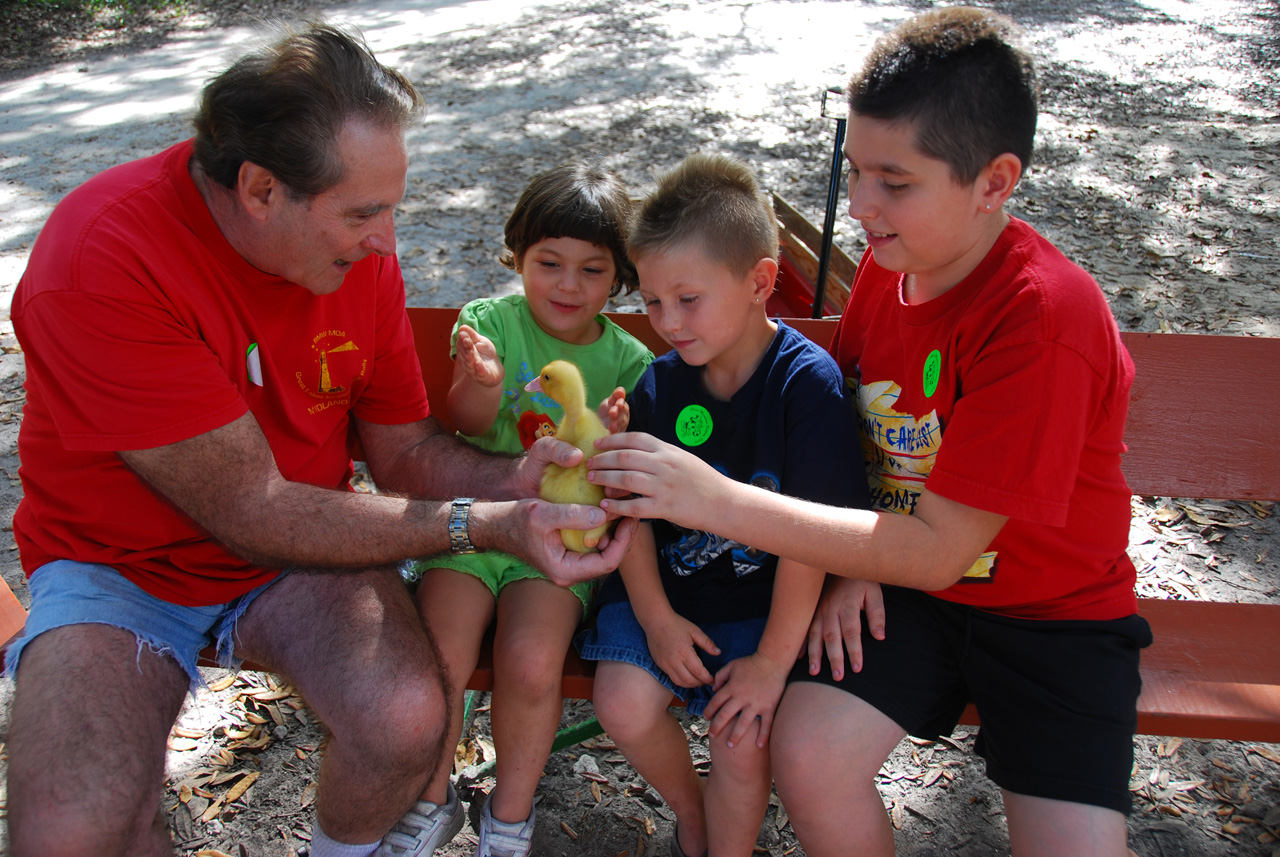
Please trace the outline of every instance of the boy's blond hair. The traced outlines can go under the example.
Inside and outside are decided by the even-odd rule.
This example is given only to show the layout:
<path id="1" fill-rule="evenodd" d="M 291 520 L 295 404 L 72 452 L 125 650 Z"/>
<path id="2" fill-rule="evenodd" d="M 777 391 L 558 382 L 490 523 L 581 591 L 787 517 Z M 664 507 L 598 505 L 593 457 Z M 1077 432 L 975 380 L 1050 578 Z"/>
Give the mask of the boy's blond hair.
<path id="1" fill-rule="evenodd" d="M 778 259 L 778 229 L 770 201 L 762 192 L 750 168 L 730 156 L 700 154 L 691 156 L 659 178 L 657 189 L 642 202 L 632 222 L 626 250 L 633 261 L 649 253 L 668 251 L 694 243 L 712 260 L 727 267 L 735 276 L 744 276 L 763 258 Z"/>

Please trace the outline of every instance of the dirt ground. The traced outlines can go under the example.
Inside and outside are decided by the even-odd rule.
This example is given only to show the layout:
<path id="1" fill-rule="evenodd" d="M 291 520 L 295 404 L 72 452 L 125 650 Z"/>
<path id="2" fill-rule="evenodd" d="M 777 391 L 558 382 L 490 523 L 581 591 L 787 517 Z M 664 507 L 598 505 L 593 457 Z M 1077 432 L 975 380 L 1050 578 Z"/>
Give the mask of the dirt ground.
<path id="1" fill-rule="evenodd" d="M 344 6 L 193 1 L 182 13 L 41 21 L 0 5 L 0 302 L 6 307 L 43 219 L 64 193 L 106 166 L 153 152 L 184 137 L 196 90 L 251 38 L 250 20 L 270 13 L 318 12 L 362 27 L 381 57 L 410 75 L 430 104 L 427 121 L 410 135 L 409 191 L 398 215 L 399 249 L 411 305 L 452 305 L 519 286 L 495 260 L 509 207 L 532 174 L 567 158 L 595 156 L 643 193 L 658 171 L 699 149 L 741 156 L 815 223 L 821 222 L 835 124 L 819 115 L 819 92 L 841 82 L 876 36 L 927 2 L 662 2 L 658 0 L 546 3 L 374 0 Z M 990 3 L 1022 24 L 1039 63 L 1043 100 L 1035 161 L 1011 206 L 1096 276 L 1124 330 L 1280 336 L 1280 114 L 1280 1 L 1187 3 L 1182 0 L 1004 0 Z M 305 851 L 324 733 L 301 699 L 265 675 L 211 672 L 211 688 L 192 698 L 170 740 L 169 786 L 164 799 L 178 854 L 280 857 Z M 1136 738 L 1130 844 L 1142 857 L 1280 856 L 1280 746 L 1142 736 Z M 1280 530 L 1273 505 L 1135 497 L 1131 547 L 1142 596 L 1280 602 Z M 962 728 L 944 742 L 903 742 L 877 777 L 903 855 L 996 855 L 1008 852 L 1001 798 L 972 751 L 972 730 Z M 547 766 L 535 842 L 537 855 L 641 856 L 665 847 L 672 816 L 603 736 L 553 755 Z M 6 314 L 0 322 L 0 510 L 7 521 L 20 496 L 15 440 L 21 417 L 23 363 Z M 484 790 L 493 784 L 475 765 L 492 756 L 484 695 L 460 761 L 462 783 Z M 782 808 L 773 807 L 760 831 L 759 853 L 802 855 Z M 0 573 L 25 603 L 15 547 L 0 552 Z M 841 215 L 836 241 L 856 258 L 863 248 L 858 228 Z M 696 757 L 706 761 L 705 725 L 684 719 Z M 12 687 L 0 681 L 0 769 Z M 475 836 L 466 828 L 442 854 L 471 855 Z M 589 702 L 568 703 L 565 724 L 590 718 Z"/>

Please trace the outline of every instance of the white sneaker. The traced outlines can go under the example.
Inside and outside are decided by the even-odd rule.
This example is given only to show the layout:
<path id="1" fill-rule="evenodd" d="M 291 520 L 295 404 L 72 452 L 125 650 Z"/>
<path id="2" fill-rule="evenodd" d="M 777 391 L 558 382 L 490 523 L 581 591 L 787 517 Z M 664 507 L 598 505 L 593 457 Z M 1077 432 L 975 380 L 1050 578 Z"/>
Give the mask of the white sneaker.
<path id="1" fill-rule="evenodd" d="M 485 802 L 482 814 L 476 857 L 528 857 L 532 850 L 532 837 L 535 824 L 536 808 L 532 807 L 528 817 L 524 822 L 510 823 L 497 822 L 492 816 L 490 809 L 492 792 Z"/>
<path id="2" fill-rule="evenodd" d="M 451 841 L 461 829 L 465 816 L 458 796 L 451 782 L 447 787 L 447 800 L 443 806 L 426 801 L 418 801 L 383 839 L 374 857 L 432 857 L 437 849 Z"/>

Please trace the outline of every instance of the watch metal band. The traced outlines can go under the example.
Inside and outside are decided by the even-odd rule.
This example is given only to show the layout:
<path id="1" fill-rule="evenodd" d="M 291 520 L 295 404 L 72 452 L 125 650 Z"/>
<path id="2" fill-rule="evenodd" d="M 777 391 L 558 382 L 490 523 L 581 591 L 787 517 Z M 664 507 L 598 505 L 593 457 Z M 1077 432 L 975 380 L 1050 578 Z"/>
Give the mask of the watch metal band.
<path id="1" fill-rule="evenodd" d="M 474 498 L 455 498 L 452 502 L 448 526 L 450 542 L 450 552 L 454 554 L 467 554 L 479 552 L 469 537 L 469 514 Z"/>

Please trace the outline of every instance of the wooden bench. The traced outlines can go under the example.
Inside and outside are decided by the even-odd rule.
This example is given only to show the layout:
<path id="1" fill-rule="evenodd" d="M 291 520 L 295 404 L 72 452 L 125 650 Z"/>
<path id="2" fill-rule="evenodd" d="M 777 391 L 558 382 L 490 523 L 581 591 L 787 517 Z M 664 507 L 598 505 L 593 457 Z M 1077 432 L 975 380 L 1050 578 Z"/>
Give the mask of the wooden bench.
<path id="1" fill-rule="evenodd" d="M 1126 439 L 1130 448 L 1123 465 L 1131 488 L 1139 495 L 1242 500 L 1280 500 L 1280 453 L 1276 449 L 1280 422 L 1280 339 L 1196 335 L 1122 334 L 1137 366 Z M 1280 743 L 1280 605 L 1141 599 L 1140 611 L 1152 625 L 1156 641 L 1142 656 L 1143 692 L 1138 704 L 1140 733 Z M 451 373 L 448 343 L 457 308 L 410 308 L 409 313 L 433 411 L 447 424 L 446 400 Z M 570 652 L 566 659 L 562 692 L 568 698 L 591 699 L 593 667 Z M 0 645 L 20 629 L 26 614 L 6 586 L 0 594 Z M 667 350 L 641 314 L 613 314 L 614 320 L 658 353 Z M 830 343 L 834 321 L 798 319 L 789 322 L 822 345 Z M 487 649 L 467 686 L 478 691 L 493 688 L 492 659 Z M 964 722 L 976 724 L 976 713 L 970 708 Z"/>
<path id="2" fill-rule="evenodd" d="M 1126 437 L 1130 449 L 1123 467 L 1132 490 L 1139 495 L 1242 500 L 1280 500 L 1280 339 L 1168 334 L 1122 334 L 1137 367 Z M 1249 604 L 1141 599 L 1140 611 L 1152 626 L 1156 642 L 1142 654 L 1143 692 L 1138 704 L 1140 733 L 1280 743 L 1280 604 Z M 413 308 L 409 310 L 433 412 L 447 424 L 446 402 L 452 367 L 448 356 L 450 335 L 457 311 L 451 308 Z M 593 666 L 570 651 L 566 658 L 562 691 L 567 698 L 591 699 Z M 613 314 L 611 318 L 658 353 L 668 349 L 641 314 Z M 826 347 L 836 324 L 830 320 L 791 319 L 787 322 Z M 492 660 L 487 649 L 467 687 L 487 691 L 493 687 Z M 978 723 L 972 706 L 966 713 L 965 723 Z"/>

